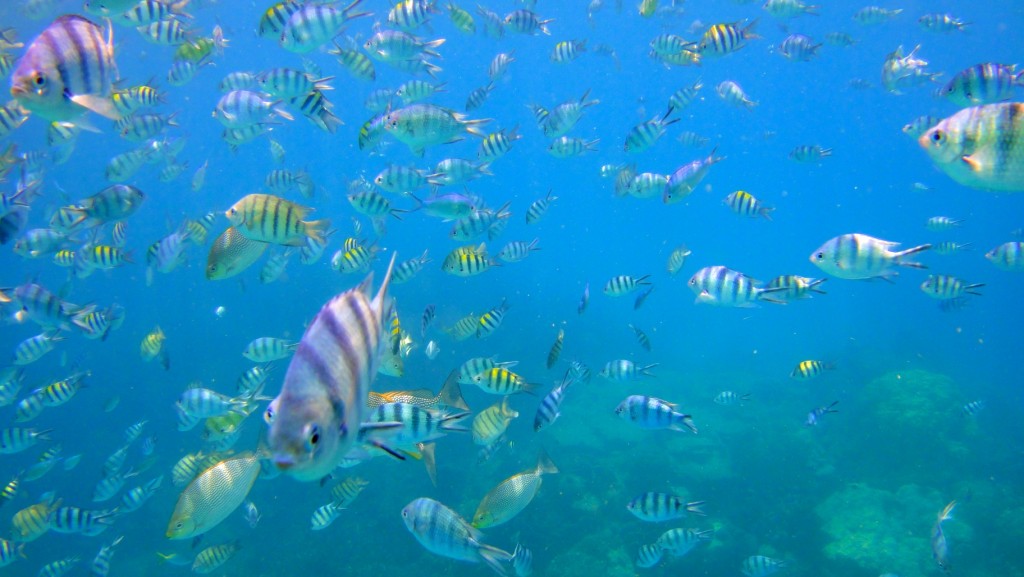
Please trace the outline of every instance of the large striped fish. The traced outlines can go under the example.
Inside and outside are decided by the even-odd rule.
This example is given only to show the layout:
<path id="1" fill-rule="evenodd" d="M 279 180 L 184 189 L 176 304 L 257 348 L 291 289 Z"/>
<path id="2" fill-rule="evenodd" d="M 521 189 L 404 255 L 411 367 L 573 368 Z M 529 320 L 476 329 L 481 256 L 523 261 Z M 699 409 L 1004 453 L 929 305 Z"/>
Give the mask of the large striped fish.
<path id="1" fill-rule="evenodd" d="M 118 76 L 114 55 L 112 27 L 106 32 L 88 19 L 75 15 L 65 15 L 58 18 L 32 42 L 20 60 L 11 80 L 11 93 L 25 109 L 50 121 L 81 121 L 86 109 L 116 120 L 119 116 L 109 97 L 112 85 Z"/>
<path id="2" fill-rule="evenodd" d="M 935 165 L 960 184 L 984 190 L 1001 191 L 1024 191 L 1024 102 L 1009 102 L 966 108 L 934 125 L 918 138 L 918 143 L 927 153 Z"/>
<path id="3" fill-rule="evenodd" d="M 381 287 L 371 301 L 372 272 L 360 285 L 336 296 L 326 303 L 306 330 L 290 362 L 280 394 L 270 404 L 265 414 L 269 429 L 267 438 L 269 451 L 275 466 L 300 480 L 315 480 L 325 477 L 352 448 L 359 435 L 361 424 L 368 413 L 367 404 L 369 390 L 380 364 L 386 332 L 386 322 L 391 316 L 393 302 L 387 294 L 395 260 L 393 256 Z"/>

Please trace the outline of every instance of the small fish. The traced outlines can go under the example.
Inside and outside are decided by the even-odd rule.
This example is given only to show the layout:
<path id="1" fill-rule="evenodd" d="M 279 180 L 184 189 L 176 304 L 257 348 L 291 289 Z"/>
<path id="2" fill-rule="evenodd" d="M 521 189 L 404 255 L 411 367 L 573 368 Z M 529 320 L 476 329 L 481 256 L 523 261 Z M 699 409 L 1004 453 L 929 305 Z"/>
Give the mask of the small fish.
<path id="1" fill-rule="evenodd" d="M 519 514 L 531 502 L 538 492 L 541 486 L 543 475 L 559 473 L 558 469 L 543 451 L 542 451 L 534 468 L 514 475 L 503 481 L 493 488 L 481 501 L 473 517 L 472 526 L 476 528 L 485 528 L 497 526 L 507 522 Z"/>
<path id="2" fill-rule="evenodd" d="M 960 413 L 965 417 L 975 417 L 986 407 L 986 403 L 981 400 L 977 400 L 968 403 L 963 406 Z"/>
<path id="3" fill-rule="evenodd" d="M 818 377 L 826 371 L 835 369 L 834 363 L 817 360 L 805 360 L 798 363 L 789 376 L 796 379 L 806 380 Z"/>
<path id="4" fill-rule="evenodd" d="M 222 280 L 237 275 L 253 264 L 267 249 L 270 243 L 250 239 L 233 226 L 226 229 L 214 242 L 209 252 L 205 272 L 207 280 Z"/>
<path id="5" fill-rule="evenodd" d="M 454 511 L 437 501 L 427 498 L 417 498 L 402 509 L 401 516 L 407 528 L 422 546 L 432 553 L 446 557 L 476 563 L 482 561 L 499 574 L 504 575 L 504 568 L 501 564 L 513 558 L 510 553 L 483 543 L 483 534 L 463 519 Z"/>
<path id="6" fill-rule="evenodd" d="M 572 374 L 572 369 L 569 369 L 561 382 L 557 385 L 541 400 L 536 413 L 534 423 L 534 431 L 537 432 L 553 424 L 561 415 L 560 408 L 566 392 L 569 386 L 574 383 L 576 379 Z"/>
<path id="7" fill-rule="evenodd" d="M 981 296 L 981 293 L 976 290 L 986 285 L 983 283 L 969 283 L 961 279 L 948 275 L 930 275 L 920 286 L 921 290 L 930 297 L 943 300 L 956 299 L 964 296 L 968 294 Z"/>
<path id="8" fill-rule="evenodd" d="M 776 209 L 765 205 L 751 194 L 743 190 L 739 190 L 730 194 L 724 199 L 724 203 L 732 209 L 738 215 L 756 218 L 760 216 L 770 221 L 772 220 L 770 214 Z"/>
<path id="9" fill-rule="evenodd" d="M 315 531 L 326 529 L 337 519 L 343 509 L 336 502 L 331 502 L 316 509 L 313 514 L 311 520 L 311 529 Z"/>
<path id="10" fill-rule="evenodd" d="M 205 574 L 213 572 L 237 554 L 241 547 L 237 540 L 230 543 L 216 545 L 203 549 L 195 558 L 191 566 L 194 573 Z"/>
<path id="11" fill-rule="evenodd" d="M 835 413 L 840 412 L 832 408 L 839 402 L 836 401 L 827 406 L 818 407 L 808 413 L 806 421 L 806 426 L 813 426 L 817 425 L 823 415 L 830 413 Z"/>
<path id="12" fill-rule="evenodd" d="M 832 156 L 832 148 L 824 148 L 818 145 L 800 145 L 791 150 L 789 154 L 789 159 L 799 162 L 808 163 L 821 161 L 823 158 Z"/>
<path id="13" fill-rule="evenodd" d="M 558 360 L 562 351 L 565 333 L 563 329 L 559 329 L 555 341 L 550 348 L 547 358 L 546 365 L 548 369 L 552 368 Z"/>
<path id="14" fill-rule="evenodd" d="M 219 462 L 204 471 L 198 476 L 182 491 L 168 525 L 166 537 L 173 540 L 190 539 L 205 533 L 228 517 L 245 499 L 260 472 L 260 455 L 249 452 Z"/>
<path id="15" fill-rule="evenodd" d="M 616 407 L 615 412 L 619 417 L 630 422 L 643 429 L 669 429 L 675 431 L 684 431 L 683 425 L 696 435 L 698 431 L 690 415 L 680 413 L 675 410 L 676 405 L 658 398 L 639 395 L 631 395 L 624 400 Z"/>
<path id="16" fill-rule="evenodd" d="M 784 289 L 778 288 L 765 288 L 757 286 L 758 282 L 742 273 L 727 268 L 723 266 L 713 266 L 700 269 L 689 279 L 688 286 L 696 296 L 695 303 L 732 307 L 754 307 L 761 301 L 785 305 L 785 301 L 774 298 L 774 293 Z"/>
<path id="17" fill-rule="evenodd" d="M 634 302 L 633 310 L 638 310 L 643 305 L 646 300 L 654 290 L 654 285 L 650 285 L 647 290 L 642 292 L 638 294 Z"/>
<path id="18" fill-rule="evenodd" d="M 734 52 L 744 47 L 747 41 L 761 38 L 753 32 L 757 24 L 757 20 L 745 26 L 740 22 L 729 24 L 716 24 L 707 29 L 698 45 L 698 50 L 701 55 L 714 57 L 723 56 Z"/>
<path id="19" fill-rule="evenodd" d="M 635 563 L 640 568 L 651 568 L 656 566 L 663 561 L 664 549 L 660 545 L 656 544 L 643 544 L 638 551 Z"/>
<path id="20" fill-rule="evenodd" d="M 304 246 L 307 236 L 316 240 L 322 240 L 324 232 L 330 227 L 330 221 L 326 219 L 313 221 L 302 220 L 312 209 L 288 201 L 276 196 L 264 194 L 251 194 L 244 197 L 224 213 L 241 235 L 253 240 L 291 246 Z"/>
<path id="21" fill-rule="evenodd" d="M 584 290 L 579 303 L 577 309 L 578 314 L 582 315 L 586 311 L 589 301 L 590 294 L 589 287 L 589 283 L 587 283 Z"/>
<path id="22" fill-rule="evenodd" d="M 263 337 L 254 340 L 248 344 L 242 354 L 245 358 L 256 363 L 267 363 L 290 357 L 299 344 L 287 340 L 268 337 Z"/>
<path id="23" fill-rule="evenodd" d="M 649 371 L 658 365 L 658 363 L 642 366 L 638 366 L 631 361 L 624 359 L 610 361 L 606 363 L 599 375 L 607 379 L 614 381 L 629 381 L 636 380 L 645 376 L 654 376 Z"/>
<path id="24" fill-rule="evenodd" d="M 534 201 L 528 208 L 526 212 L 526 224 L 534 224 L 540 221 L 545 215 L 549 209 L 552 203 L 558 199 L 558 197 L 553 195 L 551 190 L 549 190 L 545 197 Z"/>
<path id="25" fill-rule="evenodd" d="M 145 336 L 140 345 L 140 353 L 144 361 L 148 362 L 159 357 L 161 364 L 165 370 L 169 370 L 170 364 L 169 356 L 164 346 L 166 336 L 158 325 L 154 330 Z"/>
<path id="26" fill-rule="evenodd" d="M 628 511 L 641 520 L 648 522 L 660 522 L 682 518 L 690 514 L 705 516 L 702 507 L 706 501 L 687 502 L 684 498 L 672 494 L 657 492 L 646 492 L 631 500 L 626 507 Z"/>
<path id="27" fill-rule="evenodd" d="M 634 331 L 634 334 L 638 344 L 647 351 L 650 352 L 651 350 L 651 344 L 649 339 L 647 335 L 642 330 L 631 324 L 627 326 Z"/>
<path id="28" fill-rule="evenodd" d="M 942 529 L 942 523 L 953 518 L 952 512 L 958 502 L 955 500 L 951 502 L 938 514 L 937 519 L 932 529 L 931 542 L 933 557 L 941 570 L 948 573 L 950 569 L 948 543 Z"/>
<path id="29" fill-rule="evenodd" d="M 985 258 L 999 268 L 1006 271 L 1020 271 L 1024 270 L 1024 242 L 1015 241 L 1017 242 L 1008 242 L 994 248 L 985 254 Z"/>
<path id="30" fill-rule="evenodd" d="M 681 270 L 685 263 L 687 257 L 688 257 L 693 253 L 684 245 L 680 245 L 670 253 L 667 263 L 667 271 L 674 276 Z"/>
<path id="31" fill-rule="evenodd" d="M 504 396 L 502 400 L 479 412 L 473 419 L 471 429 L 473 441 L 476 445 L 487 446 L 495 442 L 503 436 L 511 422 L 520 414 L 509 407 L 509 396 Z"/>
<path id="32" fill-rule="evenodd" d="M 712 401 L 719 405 L 728 406 L 750 400 L 751 396 L 751 393 L 741 394 L 731 391 L 721 391 Z"/>
<path id="33" fill-rule="evenodd" d="M 642 286 L 652 284 L 647 280 L 651 275 L 645 275 L 637 277 L 626 275 L 618 275 L 608 280 L 603 290 L 606 295 L 615 297 L 622 296 L 633 292 Z"/>
<path id="34" fill-rule="evenodd" d="M 741 566 L 741 572 L 747 577 L 766 577 L 775 573 L 785 566 L 785 562 L 764 556 L 750 556 L 744 560 Z"/>

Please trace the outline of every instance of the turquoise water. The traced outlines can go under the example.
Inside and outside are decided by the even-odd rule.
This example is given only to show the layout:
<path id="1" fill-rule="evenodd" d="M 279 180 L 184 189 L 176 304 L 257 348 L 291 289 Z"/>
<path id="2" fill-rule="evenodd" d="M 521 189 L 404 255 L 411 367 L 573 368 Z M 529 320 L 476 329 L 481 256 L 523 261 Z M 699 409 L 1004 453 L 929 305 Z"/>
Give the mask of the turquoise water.
<path id="1" fill-rule="evenodd" d="M 323 302 L 364 278 L 331 271 L 328 261 L 358 217 L 365 238 L 374 239 L 369 220 L 356 214 L 344 197 L 350 180 L 373 177 L 390 163 L 431 167 L 445 157 L 475 158 L 478 138 L 429 148 L 421 159 L 393 139 L 372 155 L 356 146 L 359 127 L 373 115 L 362 106 L 372 89 L 396 87 L 413 77 L 378 64 L 375 82 L 355 81 L 325 52 L 308 54 L 335 86 L 327 95 L 345 125 L 330 135 L 301 118 L 275 126 L 270 135 L 288 151 L 283 165 L 274 165 L 265 136 L 230 152 L 213 117 L 220 80 L 231 71 L 304 66 L 301 58 L 254 34 L 264 4 L 193 0 L 191 28 L 203 36 L 220 23 L 231 46 L 183 88 L 163 81 L 175 49 L 146 43 L 132 28 L 115 27 L 116 58 L 126 86 L 154 78 L 167 99 L 158 112 L 178 114 L 168 135 L 188 139 L 178 158 L 190 167 L 173 183 L 159 181 L 160 165 L 146 166 L 130 181 L 147 195 L 141 209 L 126 222 L 135 264 L 73 280 L 47 256 L 29 260 L 0 249 L 0 286 L 36 281 L 75 303 L 124 306 L 125 324 L 102 342 L 71 333 L 45 358 L 26 367 L 21 397 L 79 368 L 91 370 L 86 386 L 68 405 L 48 410 L 26 426 L 50 430 L 66 456 L 83 454 L 77 469 L 56 468 L 3 506 L 0 534 L 7 535 L 7 518 L 52 490 L 66 505 L 103 509 L 91 499 L 107 456 L 121 446 L 124 428 L 143 419 L 156 441 L 156 463 L 125 487 L 165 474 L 165 484 L 141 510 L 124 515 L 99 537 L 49 533 L 25 546 L 26 556 L 0 572 L 32 576 L 47 562 L 78 555 L 84 560 L 71 574 L 84 574 L 97 549 L 123 533 L 110 575 L 175 575 L 189 569 L 161 563 L 157 552 L 190 560 L 204 546 L 239 539 L 243 549 L 215 575 L 377 574 L 486 575 L 489 569 L 430 555 L 405 529 L 398 511 L 416 497 L 432 496 L 470 519 L 480 499 L 499 481 L 533 466 L 542 447 L 558 466 L 529 507 L 508 524 L 485 531 L 487 543 L 512 551 L 517 540 L 534 552 L 534 575 L 738 575 L 747 556 L 764 555 L 786 561 L 780 576 L 938 575 L 929 540 L 936 515 L 952 499 L 960 502 L 945 529 L 953 572 L 974 577 L 1024 575 L 1020 518 L 1024 511 L 1019 345 L 1021 276 L 994 268 L 982 255 L 1021 228 L 1021 197 L 966 188 L 951 181 L 900 128 L 920 115 L 949 116 L 957 107 L 932 95 L 940 83 L 890 94 L 879 85 L 881 63 L 897 46 L 916 47 L 942 81 L 977 62 L 1019 62 L 1024 11 L 1010 2 L 885 4 L 905 11 L 889 23 L 863 27 L 850 17 L 861 5 L 834 1 L 785 25 L 754 4 L 690 1 L 679 14 L 662 11 L 644 20 L 630 1 L 619 9 L 610 1 L 588 21 L 586 2 L 537 2 L 552 35 L 489 37 L 460 33 L 442 9 L 423 38 L 445 38 L 437 81 L 446 86 L 431 102 L 461 111 L 470 91 L 485 84 L 492 56 L 514 51 L 515 62 L 473 118 L 491 118 L 487 131 L 518 126 L 523 138 L 469 189 L 495 207 L 511 200 L 512 223 L 489 247 L 494 255 L 507 241 L 541 239 L 530 258 L 465 279 L 441 271 L 451 225 L 415 212 L 389 220 L 373 269 L 379 277 L 393 251 L 406 260 L 429 250 L 432 261 L 412 282 L 392 288 L 403 324 L 416 342 L 401 378 L 380 376 L 373 390 L 439 388 L 450 371 L 470 357 L 498 355 L 545 393 L 577 358 L 596 373 L 591 383 L 572 385 L 556 424 L 537 434 L 531 424 L 540 397 L 516 395 L 507 446 L 482 464 L 467 433 L 437 442 L 438 486 L 433 487 L 420 462 L 377 459 L 346 472 L 370 481 L 362 495 L 325 531 L 309 530 L 311 512 L 329 500 L 328 488 L 283 477 L 257 481 L 249 497 L 263 514 L 255 530 L 236 512 L 194 548 L 163 536 L 180 490 L 170 484 L 170 469 L 183 455 L 204 448 L 198 430 L 177 432 L 174 402 L 191 381 L 232 394 L 236 377 L 253 364 L 239 354 L 257 336 L 297 339 Z M 262 184 L 274 168 L 307 169 L 318 186 L 313 200 L 287 194 L 339 229 L 317 265 L 290 263 L 282 281 L 261 285 L 258 264 L 234 279 L 212 282 L 203 278 L 207 247 L 189 247 L 187 264 L 146 284 L 145 249 L 187 219 L 218 212 L 211 239 L 228 225 L 220 213 Z M 812 300 L 734 309 L 695 304 L 685 281 L 702 266 L 724 265 L 765 281 L 779 274 L 820 275 L 807 256 L 829 238 L 852 231 L 902 243 L 971 242 L 972 251 L 919 256 L 929 270 L 903 269 L 893 283 L 830 279 Z M 100 117 L 92 116 L 101 133 L 83 133 L 69 162 L 46 167 L 42 196 L 32 204 L 28 228 L 46 227 L 54 210 L 105 188 L 104 167 L 111 156 L 132 149 Z M 682 204 L 614 197 L 613 181 L 600 175 L 602 164 L 636 162 L 639 171 L 667 173 L 715 148 L 724 159 Z M 761 37 L 738 52 L 696 67 L 669 69 L 647 57 L 649 40 L 666 31 L 697 41 L 705 25 L 757 19 Z M 587 92 L 601 103 L 588 109 L 570 135 L 599 140 L 598 152 L 571 159 L 554 159 L 527 103 L 551 107 Z M 630 393 L 662 397 L 692 415 L 700 434 L 640 430 L 617 418 L 612 409 Z M 706 87 L 652 149 L 628 156 L 622 149 L 629 128 L 664 112 L 670 94 L 700 79 Z M 707 516 L 651 525 L 629 515 L 625 504 L 644 491 L 671 492 L 706 503 Z M 715 530 L 713 541 L 651 570 L 634 566 L 637 550 L 673 526 Z M 960 310 L 944 312 L 917 287 L 929 273 L 950 274 L 987 285 Z M 847 32 L 858 42 L 850 47 L 825 46 L 811 63 L 788 62 L 772 49 L 791 31 L 821 40 L 827 32 Z M 440 330 L 471 312 L 484 313 L 506 298 L 511 308 L 494 336 L 457 342 Z M 78 2 L 49 2 L 41 19 L 29 20 L 13 2 L 0 8 L 0 22 L 27 44 L 57 15 L 79 10 Z M 601 290 L 609 277 L 650 274 L 655 290 L 638 311 L 633 296 L 609 298 Z M 734 215 L 721 199 L 742 188 L 775 208 L 771 222 Z M 622 358 L 656 366 L 652 377 L 624 384 L 596 376 L 606 362 Z M 45 122 L 33 117 L 5 140 L 21 152 L 46 149 Z M 166 334 L 170 371 L 139 358 L 139 342 L 158 324 Z M 965 33 L 937 34 L 920 29 L 916 18 L 934 10 L 971 22 Z M 5 309 L 0 350 L 10 350 L 40 330 Z M 49 442 L 0 459 L 0 482 L 33 464 Z M 352 22 L 346 33 L 363 40 L 387 17 L 388 2 L 364 1 L 374 16 Z M 735 79 L 759 105 L 749 111 L 718 99 L 714 86 Z M 809 382 L 789 378 L 794 366 L 805 358 L 835 362 L 836 368 Z M 548 58 L 557 41 L 586 38 L 588 51 L 567 65 Z M 832 157 L 808 165 L 787 159 L 794 146 L 815 144 L 834 149 Z M 254 449 L 265 426 L 257 413 L 247 420 L 235 450 Z M 558 198 L 541 223 L 526 225 L 526 208 L 551 190 Z M 664 271 L 669 252 L 683 242 L 694 251 L 677 277 Z M 966 220 L 952 232 L 929 232 L 924 221 L 939 214 Z M 567 334 L 560 362 L 549 371 L 544 360 L 559 328 Z M 712 402 L 723 389 L 752 395 L 750 401 L 726 407 Z M 837 412 L 808 428 L 806 413 L 838 399 Z M 498 399 L 465 386 L 469 407 L 480 411 Z M 425 339 L 419 336 L 420 314 L 435 303 L 438 318 Z M 699 150 L 675 140 L 685 129 L 711 139 Z M 277 395 L 287 360 L 277 362 L 265 394 Z M 207 160 L 206 185 L 193 193 L 188 179 Z M 651 353 L 637 346 L 629 322 L 650 335 Z M 522 7 L 509 0 L 485 4 L 500 15 Z M 575 309 L 587 282 L 592 298 L 583 316 Z M 14 426 L 14 405 L 0 409 L 2 427 Z M 983 399 L 985 410 L 965 418 L 962 406 Z M 431 361 L 422 352 L 431 338 L 442 351 Z M 412 210 L 412 200 L 390 195 L 397 207 Z M 121 403 L 109 414 L 103 405 L 115 395 Z M 143 461 L 135 444 L 126 466 Z M 601 44 L 614 48 L 616 58 L 594 51 Z M 864 90 L 848 85 L 858 77 L 872 84 Z M 14 173 L 2 190 L 14 192 Z"/>

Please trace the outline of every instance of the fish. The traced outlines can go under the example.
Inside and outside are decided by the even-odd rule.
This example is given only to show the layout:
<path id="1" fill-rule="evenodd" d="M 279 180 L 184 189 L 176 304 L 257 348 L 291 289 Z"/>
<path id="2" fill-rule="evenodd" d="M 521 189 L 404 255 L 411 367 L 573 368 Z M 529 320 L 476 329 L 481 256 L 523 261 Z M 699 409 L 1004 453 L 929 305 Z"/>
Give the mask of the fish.
<path id="1" fill-rule="evenodd" d="M 483 542 L 484 536 L 479 530 L 468 523 L 454 511 L 438 501 L 424 497 L 412 501 L 402 509 L 401 516 L 406 527 L 422 546 L 432 553 L 454 559 L 475 563 L 482 562 L 501 576 L 505 574 L 502 564 L 512 558 L 512 554 Z"/>
<path id="2" fill-rule="evenodd" d="M 834 363 L 817 360 L 805 360 L 798 363 L 789 376 L 796 379 L 805 380 L 814 378 L 819 376 L 827 370 L 832 370 L 836 368 Z"/>
<path id="3" fill-rule="evenodd" d="M 506 523 L 515 517 L 528 506 L 538 492 L 542 483 L 543 475 L 559 473 L 558 469 L 543 450 L 534 468 L 516 474 L 501 482 L 485 495 L 473 516 L 472 526 L 479 529 L 497 526 Z"/>
<path id="4" fill-rule="evenodd" d="M 109 23 L 106 35 L 98 25 L 83 17 L 75 15 L 64 15 L 56 19 L 30 44 L 11 77 L 11 94 L 24 109 L 49 121 L 68 122 L 84 128 L 89 123 L 84 118 L 86 111 L 93 111 L 107 118 L 115 120 L 121 117 L 110 99 L 112 86 L 118 75 L 114 54 L 113 31 Z"/>
<path id="5" fill-rule="evenodd" d="M 252 240 L 299 247 L 304 246 L 308 237 L 322 242 L 324 233 L 330 228 L 330 221 L 326 219 L 311 221 L 302 220 L 312 209 L 291 202 L 277 196 L 265 194 L 250 194 L 241 199 L 225 212 L 225 216 L 242 235 Z"/>
<path id="6" fill-rule="evenodd" d="M 339 516 L 343 508 L 333 501 L 316 509 L 311 518 L 311 529 L 315 531 L 325 529 L 331 525 Z"/>
<path id="7" fill-rule="evenodd" d="M 852 233 L 834 237 L 821 246 L 810 255 L 810 261 L 821 270 L 837 278 L 850 279 L 863 279 L 880 278 L 887 280 L 898 274 L 893 267 L 900 266 L 922 269 L 927 266 L 911 261 L 904 258 L 932 248 L 930 244 L 925 244 L 898 251 L 890 250 L 900 244 L 857 233 Z"/>
<path id="8" fill-rule="evenodd" d="M 637 327 L 632 324 L 628 324 L 627 326 L 634 331 L 634 334 L 638 344 L 647 351 L 651 351 L 651 344 L 649 338 L 646 333 Z"/>
<path id="9" fill-rule="evenodd" d="M 707 157 L 695 160 L 678 167 L 669 177 L 662 193 L 662 200 L 664 204 L 673 204 L 681 201 L 692 193 L 700 183 L 707 175 L 711 167 L 727 157 L 716 157 L 717 146 Z"/>
<path id="10" fill-rule="evenodd" d="M 534 422 L 534 431 L 537 432 L 552 425 L 561 415 L 560 410 L 567 388 L 577 380 L 572 374 L 572 369 L 569 369 L 561 382 L 552 389 L 541 401 L 536 412 Z"/>
<path id="11" fill-rule="evenodd" d="M 755 20 L 744 26 L 743 22 L 728 24 L 717 24 L 709 27 L 704 33 L 698 45 L 698 51 L 703 56 L 720 57 L 734 52 L 744 47 L 747 41 L 761 38 L 753 31 L 759 21 Z"/>
<path id="12" fill-rule="evenodd" d="M 1015 66 L 995 63 L 982 63 L 963 70 L 955 75 L 944 87 L 939 90 L 938 94 L 962 108 L 1010 100 L 1014 97 L 1016 88 L 1024 85 L 1024 72 L 1018 73 Z"/>
<path id="13" fill-rule="evenodd" d="M 770 280 L 764 287 L 771 289 L 781 289 L 773 294 L 773 298 L 785 300 L 794 300 L 807 298 L 811 298 L 812 293 L 827 294 L 818 287 L 828 279 L 826 278 L 816 279 L 794 275 L 781 275 Z"/>
<path id="14" fill-rule="evenodd" d="M 578 314 L 581 315 L 585 312 L 589 303 L 590 292 L 589 289 L 589 283 L 586 283 L 584 291 L 580 299 L 577 309 Z"/>
<path id="15" fill-rule="evenodd" d="M 756 286 L 759 282 L 741 273 L 722 266 L 712 266 L 700 269 L 689 279 L 688 286 L 696 296 L 695 303 L 700 304 L 710 304 L 718 306 L 739 307 L 755 307 L 760 300 L 776 304 L 785 304 L 785 301 L 774 298 L 773 293 L 784 290 L 780 288 L 769 288 Z"/>
<path id="16" fill-rule="evenodd" d="M 476 445 L 488 446 L 504 435 L 511 421 L 519 416 L 519 412 L 510 408 L 508 403 L 509 397 L 505 396 L 502 400 L 479 412 L 473 419 L 471 428 L 473 441 Z"/>
<path id="17" fill-rule="evenodd" d="M 746 558 L 741 565 L 741 572 L 747 577 L 766 577 L 777 572 L 786 565 L 784 561 L 764 556 L 757 555 Z"/>
<path id="18" fill-rule="evenodd" d="M 650 568 L 656 566 L 663 561 L 664 549 L 659 545 L 655 543 L 653 544 L 644 544 L 639 548 L 635 564 L 640 568 Z"/>
<path id="19" fill-rule="evenodd" d="M 975 295 L 982 295 L 976 290 L 986 285 L 983 283 L 969 283 L 959 278 L 948 275 L 930 275 L 920 286 L 921 290 L 930 297 L 942 300 L 947 300 L 959 298 L 968 294 Z"/>
<path id="20" fill-rule="evenodd" d="M 693 252 L 684 245 L 680 245 L 671 252 L 668 258 L 666 268 L 670 275 L 676 275 L 681 270 L 685 263 L 687 257 L 689 257 Z"/>
<path id="21" fill-rule="evenodd" d="M 161 365 L 165 370 L 169 370 L 170 364 L 169 356 L 164 346 L 166 337 L 161 328 L 158 326 L 145 336 L 140 345 L 140 353 L 144 361 L 148 362 L 159 357 Z"/>
<path id="22" fill-rule="evenodd" d="M 624 359 L 610 361 L 605 364 L 599 375 L 610 380 L 617 381 L 629 381 L 636 380 L 645 376 L 653 376 L 649 371 L 658 365 L 658 363 L 643 366 L 639 366 L 631 361 Z"/>
<path id="23" fill-rule="evenodd" d="M 816 426 L 822 416 L 829 413 L 836 413 L 839 411 L 832 408 L 839 402 L 835 401 L 829 405 L 815 408 L 807 414 L 806 425 L 809 426 Z"/>
<path id="24" fill-rule="evenodd" d="M 191 566 L 193 573 L 206 574 L 211 573 L 220 567 L 234 556 L 242 548 L 238 540 L 232 541 L 234 542 L 211 546 L 204 549 L 196 556 Z"/>
<path id="25" fill-rule="evenodd" d="M 999 268 L 1006 271 L 1024 271 L 1024 242 L 1016 241 L 1002 244 L 985 253 L 985 258 L 990 262 Z"/>
<path id="26" fill-rule="evenodd" d="M 626 275 L 619 275 L 613 277 L 607 281 L 603 290 L 606 295 L 615 297 L 627 295 L 633 292 L 643 286 L 652 284 L 647 280 L 651 275 L 644 275 L 637 277 Z"/>
<path id="27" fill-rule="evenodd" d="M 193 539 L 207 532 L 223 521 L 245 501 L 248 494 L 260 473 L 262 453 L 245 452 L 235 457 L 225 459 L 206 469 L 192 480 L 180 495 L 167 527 L 165 535 L 168 539 L 175 540 Z"/>
<path id="28" fill-rule="evenodd" d="M 548 369 L 552 368 L 557 362 L 562 351 L 563 343 L 565 334 L 564 329 L 559 329 L 558 333 L 554 342 L 549 350 L 546 363 Z"/>
<path id="29" fill-rule="evenodd" d="M 680 413 L 675 410 L 675 404 L 653 397 L 638 395 L 630 395 L 616 407 L 615 412 L 619 417 L 634 424 L 643 429 L 669 429 L 675 431 L 684 431 L 683 425 L 696 435 L 698 431 L 690 415 Z"/>
<path id="30" fill-rule="evenodd" d="M 726 406 L 735 404 L 750 400 L 751 396 L 751 393 L 742 394 L 727 390 L 719 393 L 713 400 L 716 404 Z"/>
<path id="31" fill-rule="evenodd" d="M 205 270 L 206 280 L 222 280 L 237 275 L 253 264 L 266 250 L 270 243 L 250 239 L 232 225 L 226 229 L 214 242 L 209 251 Z"/>
<path id="32" fill-rule="evenodd" d="M 948 543 L 942 529 L 942 523 L 953 518 L 952 513 L 957 504 L 957 500 L 952 500 L 938 515 L 935 523 L 933 526 L 930 540 L 934 559 L 941 570 L 946 573 L 950 572 L 949 552 Z"/>
<path id="33" fill-rule="evenodd" d="M 631 500 L 626 507 L 628 511 L 639 519 L 648 522 L 662 522 L 682 518 L 690 514 L 705 516 L 702 507 L 706 501 L 687 502 L 684 498 L 672 494 L 659 492 L 645 492 Z"/>
<path id="34" fill-rule="evenodd" d="M 994 191 L 1024 191 L 1024 103 L 1011 103 L 985 104 L 966 108 L 932 126 L 918 137 L 918 142 L 936 166 L 958 183 L 976 189 Z"/>
<path id="35" fill-rule="evenodd" d="M 254 340 L 248 344 L 242 354 L 242 356 L 251 361 L 257 363 L 267 363 L 289 357 L 294 351 L 298 344 L 282 339 L 267 337 L 263 337 Z"/>
<path id="36" fill-rule="evenodd" d="M 364 419 L 369 389 L 378 371 L 384 346 L 387 322 L 395 305 L 387 294 L 397 253 L 392 258 L 380 288 L 371 300 L 372 272 L 358 286 L 334 297 L 324 305 L 306 330 L 290 362 L 280 394 L 267 407 L 264 418 L 268 426 L 267 440 L 269 453 L 276 468 L 302 481 L 317 480 L 327 475 L 351 449 L 360 433 Z"/>

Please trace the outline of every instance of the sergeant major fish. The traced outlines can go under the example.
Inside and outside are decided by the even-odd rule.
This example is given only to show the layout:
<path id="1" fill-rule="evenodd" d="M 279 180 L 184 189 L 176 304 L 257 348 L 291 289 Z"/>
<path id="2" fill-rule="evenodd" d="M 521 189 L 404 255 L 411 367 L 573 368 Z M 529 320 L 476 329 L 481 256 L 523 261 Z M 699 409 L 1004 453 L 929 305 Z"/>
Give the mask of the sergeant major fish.
<path id="1" fill-rule="evenodd" d="M 390 319 L 393 303 L 387 293 L 395 260 L 393 256 L 381 287 L 371 301 L 372 274 L 356 287 L 333 298 L 324 305 L 302 337 L 289 365 L 280 394 L 268 406 L 264 416 L 269 428 L 267 438 L 270 455 L 277 468 L 305 481 L 323 478 L 335 467 L 354 444 L 367 411 L 366 406 L 369 389 L 378 370 L 386 333 L 386 319 Z"/>

